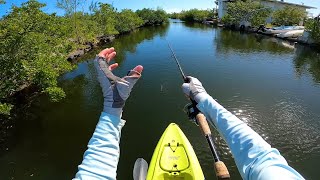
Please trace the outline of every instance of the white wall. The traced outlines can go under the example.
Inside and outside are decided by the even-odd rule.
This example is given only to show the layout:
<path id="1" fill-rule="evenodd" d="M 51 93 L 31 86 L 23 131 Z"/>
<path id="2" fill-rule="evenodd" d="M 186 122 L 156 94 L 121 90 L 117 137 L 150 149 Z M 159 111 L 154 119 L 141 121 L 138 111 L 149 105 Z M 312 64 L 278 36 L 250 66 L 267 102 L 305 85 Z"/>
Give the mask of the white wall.
<path id="1" fill-rule="evenodd" d="M 218 9 L 218 16 L 220 20 L 225 14 L 227 10 L 227 5 L 226 4 L 228 3 L 224 2 L 222 1 L 224 0 L 219 0 L 218 3 L 219 8 Z"/>

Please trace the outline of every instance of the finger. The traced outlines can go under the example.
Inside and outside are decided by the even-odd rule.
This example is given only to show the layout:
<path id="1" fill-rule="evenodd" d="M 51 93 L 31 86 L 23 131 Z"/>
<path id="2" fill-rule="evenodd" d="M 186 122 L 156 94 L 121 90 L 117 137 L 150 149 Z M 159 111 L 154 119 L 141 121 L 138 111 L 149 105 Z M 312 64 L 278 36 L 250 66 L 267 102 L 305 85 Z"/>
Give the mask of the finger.
<path id="1" fill-rule="evenodd" d="M 98 56 L 106 58 L 108 54 L 109 54 L 115 51 L 115 50 L 112 46 L 111 48 L 107 48 L 101 51 L 98 55 Z"/>
<path id="2" fill-rule="evenodd" d="M 116 55 L 116 52 L 115 51 L 111 53 L 106 56 L 106 58 L 108 62 L 112 60 Z"/>
<path id="3" fill-rule="evenodd" d="M 143 70 L 143 66 L 139 65 L 137 66 L 129 72 L 128 76 L 133 77 L 139 77 L 137 78 L 141 77 L 141 74 Z"/>
<path id="4" fill-rule="evenodd" d="M 109 67 L 109 70 L 112 71 L 118 67 L 118 63 L 113 63 L 115 64 L 111 64 Z"/>
<path id="5" fill-rule="evenodd" d="M 143 70 L 143 66 L 141 65 L 137 65 L 139 66 L 136 66 L 133 70 L 141 74 Z"/>

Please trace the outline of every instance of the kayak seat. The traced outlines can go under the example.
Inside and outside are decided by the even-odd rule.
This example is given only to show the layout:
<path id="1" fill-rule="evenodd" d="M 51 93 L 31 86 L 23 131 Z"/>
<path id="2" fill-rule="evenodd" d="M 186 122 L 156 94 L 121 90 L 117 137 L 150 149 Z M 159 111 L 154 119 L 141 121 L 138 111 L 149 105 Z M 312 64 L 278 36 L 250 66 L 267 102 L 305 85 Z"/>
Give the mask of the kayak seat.
<path id="1" fill-rule="evenodd" d="M 174 140 L 172 140 L 171 143 L 166 143 L 168 144 L 164 146 L 161 154 L 160 165 L 161 169 L 168 172 L 178 172 L 182 171 L 186 169 L 190 166 L 189 161 L 189 159 L 186 151 L 183 145 L 182 145 L 177 142 L 176 144 Z"/>

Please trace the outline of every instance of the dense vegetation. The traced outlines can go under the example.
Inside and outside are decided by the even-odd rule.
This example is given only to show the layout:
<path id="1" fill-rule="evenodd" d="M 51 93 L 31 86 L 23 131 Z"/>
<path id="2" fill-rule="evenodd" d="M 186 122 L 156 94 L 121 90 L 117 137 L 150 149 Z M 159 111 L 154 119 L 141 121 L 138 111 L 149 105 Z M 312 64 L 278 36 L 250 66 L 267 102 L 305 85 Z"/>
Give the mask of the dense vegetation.
<path id="1" fill-rule="evenodd" d="M 139 10 L 136 11 L 136 12 L 141 19 L 142 19 L 144 24 L 149 25 L 157 24 L 161 24 L 167 21 L 168 18 L 166 13 L 165 11 L 161 9 L 154 10 L 143 8 L 145 9 Z"/>
<path id="2" fill-rule="evenodd" d="M 300 9 L 287 6 L 285 8 L 277 10 L 272 12 L 270 8 L 265 7 L 257 1 L 248 0 L 246 1 L 237 1 L 233 3 L 228 3 L 228 9 L 226 15 L 222 17 L 222 21 L 227 24 L 239 24 L 242 22 L 250 22 L 252 26 L 258 26 L 265 23 L 268 17 L 272 16 L 272 24 L 277 25 L 295 25 L 297 24 L 306 17 L 306 12 Z"/>
<path id="3" fill-rule="evenodd" d="M 6 102 L 7 97 L 24 88 L 33 85 L 41 89 L 41 92 L 48 94 L 52 101 L 58 101 L 65 97 L 64 91 L 58 86 L 57 79 L 61 74 L 72 69 L 73 65 L 66 61 L 66 58 L 69 53 L 79 48 L 83 48 L 85 44 L 89 42 L 93 43 L 97 42 L 97 36 L 114 35 L 129 32 L 144 25 L 161 24 L 168 20 L 164 11 L 159 9 L 157 10 L 145 9 L 136 12 L 126 9 L 119 12 L 109 4 L 101 3 L 95 3 L 90 6 L 91 13 L 86 13 L 76 10 L 77 4 L 70 4 L 70 2 L 81 2 L 62 0 L 58 1 L 58 6 L 65 10 L 65 16 L 58 16 L 55 14 L 47 14 L 40 9 L 46 5 L 34 0 L 30 0 L 22 4 L 21 7 L 12 6 L 10 13 L 0 19 L 0 65 L 0 114 L 8 114 L 13 106 Z"/>
<path id="4" fill-rule="evenodd" d="M 270 15 L 271 11 L 269 8 L 265 8 L 258 2 L 254 2 L 250 0 L 246 1 L 237 1 L 234 3 L 229 3 L 228 5 L 227 14 L 222 18 L 222 22 L 232 24 L 238 24 L 242 22 L 250 22 L 252 26 L 257 26 L 261 24 L 264 24 L 266 20 Z"/>
<path id="5" fill-rule="evenodd" d="M 306 19 L 306 12 L 298 8 L 297 8 L 286 6 L 285 8 L 274 11 L 272 15 L 274 25 L 290 25 L 288 26 L 294 25 L 298 25 L 305 17 Z"/>
<path id="6" fill-rule="evenodd" d="M 170 14 L 170 18 L 175 19 L 180 19 L 185 21 L 192 22 L 196 21 L 197 22 L 201 22 L 207 19 L 211 19 L 215 17 L 215 15 L 214 11 L 210 10 L 204 10 L 194 9 L 190 9 L 192 10 L 183 11 L 179 13 L 174 13 Z"/>
<path id="7" fill-rule="evenodd" d="M 309 32 L 312 38 L 315 42 L 316 43 L 320 44 L 320 17 L 318 17 L 314 19 L 310 19 L 306 21 L 306 28 Z"/>

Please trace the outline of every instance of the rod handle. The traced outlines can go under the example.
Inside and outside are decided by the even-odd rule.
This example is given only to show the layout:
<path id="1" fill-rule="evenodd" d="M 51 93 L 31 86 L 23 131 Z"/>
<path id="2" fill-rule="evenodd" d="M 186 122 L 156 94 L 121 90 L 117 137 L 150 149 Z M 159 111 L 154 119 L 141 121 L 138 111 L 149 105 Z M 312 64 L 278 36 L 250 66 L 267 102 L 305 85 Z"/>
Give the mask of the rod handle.
<path id="1" fill-rule="evenodd" d="M 216 175 L 219 180 L 223 180 L 230 179 L 230 175 L 227 168 L 223 162 L 221 161 L 217 161 L 217 163 L 216 161 L 214 165 L 215 167 Z"/>
<path id="2" fill-rule="evenodd" d="M 214 166 L 217 178 L 220 180 L 230 179 L 230 175 L 227 168 L 223 162 L 218 160 L 219 161 L 215 162 Z M 211 131 L 205 116 L 201 113 L 200 112 L 196 115 L 196 119 L 201 130 L 204 135 L 207 136 L 207 135 L 211 136 Z"/>
<path id="3" fill-rule="evenodd" d="M 203 115 L 205 114 L 199 113 L 196 115 L 196 119 L 198 123 L 198 125 L 199 125 L 202 132 L 205 136 L 207 135 L 211 135 L 211 131 L 205 116 Z"/>

